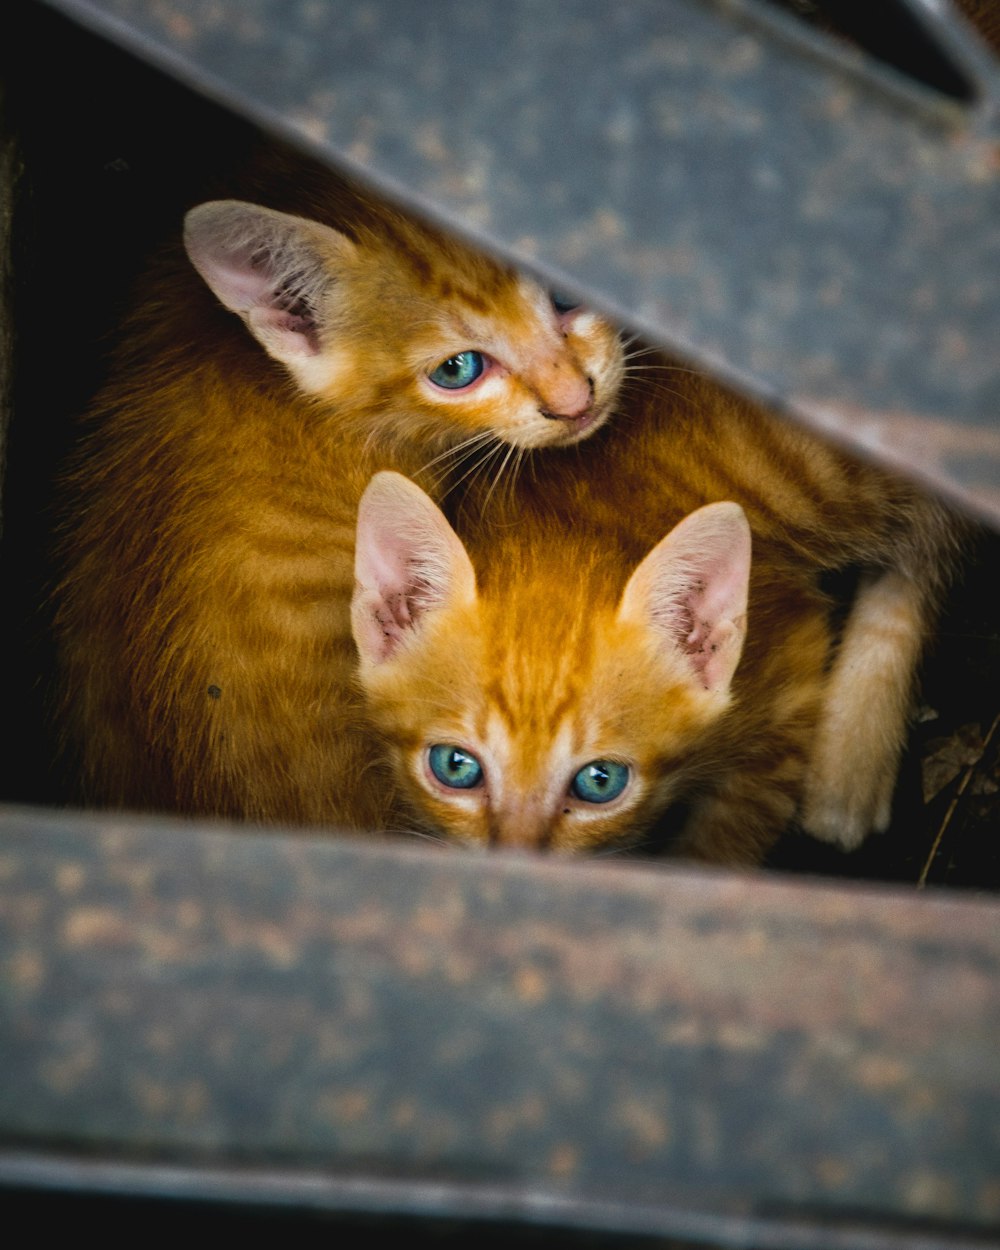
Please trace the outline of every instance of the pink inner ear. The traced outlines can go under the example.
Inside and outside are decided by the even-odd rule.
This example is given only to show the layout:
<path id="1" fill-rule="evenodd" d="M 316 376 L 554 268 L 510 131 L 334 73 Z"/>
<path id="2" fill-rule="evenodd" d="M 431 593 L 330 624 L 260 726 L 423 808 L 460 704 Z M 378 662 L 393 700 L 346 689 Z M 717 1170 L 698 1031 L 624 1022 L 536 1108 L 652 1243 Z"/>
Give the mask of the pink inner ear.
<path id="1" fill-rule="evenodd" d="M 701 658 L 711 651 L 713 635 L 723 622 L 745 615 L 748 568 L 744 568 L 741 561 L 730 558 L 712 559 L 705 556 L 688 593 L 681 599 L 688 618 L 689 628 L 682 643 L 692 656 L 692 660 L 699 666 L 705 662 Z"/>
<path id="2" fill-rule="evenodd" d="M 441 606 L 453 596 L 474 594 L 474 576 L 465 549 L 438 508 L 419 487 L 395 472 L 378 472 L 366 490 L 359 509 L 355 562 L 356 589 L 351 611 L 356 641 L 363 658 L 377 664 L 392 656 L 406 636 L 420 628 L 425 613 Z"/>
<path id="3" fill-rule="evenodd" d="M 630 580 L 623 597 L 622 610 L 645 619 L 654 629 L 682 651 L 696 676 L 707 690 L 726 691 L 740 656 L 745 635 L 751 549 L 749 528 L 741 508 L 729 502 L 705 506 L 683 520 L 643 561 Z"/>
<path id="4" fill-rule="evenodd" d="M 192 263 L 225 307 L 241 315 L 269 354 L 282 361 L 316 355 L 320 349 L 318 312 L 331 278 L 324 259 L 326 249 L 330 254 L 350 248 L 348 241 L 332 230 L 292 216 L 242 202 L 224 201 L 201 204 L 188 213 L 185 224 L 185 245 Z"/>
<path id="5" fill-rule="evenodd" d="M 242 312 L 266 303 L 273 288 L 273 277 L 254 265 L 249 257 L 228 253 L 214 254 L 206 250 L 197 255 L 199 271 L 224 305 L 234 311 Z"/>
<path id="6" fill-rule="evenodd" d="M 264 346 L 281 360 L 297 356 L 313 356 L 319 353 L 320 343 L 314 318 L 286 311 L 280 307 L 260 307 L 252 310 L 249 315 L 250 325 Z"/>

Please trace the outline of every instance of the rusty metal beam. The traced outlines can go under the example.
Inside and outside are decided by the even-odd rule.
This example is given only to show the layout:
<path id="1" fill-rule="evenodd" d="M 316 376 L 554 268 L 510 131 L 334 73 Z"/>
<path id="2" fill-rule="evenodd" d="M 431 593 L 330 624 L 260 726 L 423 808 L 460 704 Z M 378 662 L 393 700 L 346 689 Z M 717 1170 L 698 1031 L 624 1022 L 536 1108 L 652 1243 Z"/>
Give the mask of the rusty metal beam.
<path id="1" fill-rule="evenodd" d="M 628 0 L 559 0 L 557 21 L 547 0 L 364 0 L 244 0 L 236 7 L 193 0 L 50 0 L 55 7 L 200 90 L 367 178 L 474 239 L 584 294 L 616 316 L 791 414 L 943 490 L 995 522 L 1000 520 L 1000 298 L 1000 179 L 997 64 L 945 0 L 882 3 L 884 25 L 906 12 L 935 40 L 950 68 L 939 91 L 813 30 L 764 0 Z"/>
<path id="2" fill-rule="evenodd" d="M 0 1183 L 279 1203 L 326 1209 L 496 1219 L 689 1238 L 721 1245 L 859 1247 L 969 1244 L 1000 1231 L 1000 930 L 995 903 L 944 892 L 926 895 L 607 861 L 595 864 L 429 850 L 405 844 L 300 837 L 121 818 L 95 819 L 9 808 L 0 810 Z"/>

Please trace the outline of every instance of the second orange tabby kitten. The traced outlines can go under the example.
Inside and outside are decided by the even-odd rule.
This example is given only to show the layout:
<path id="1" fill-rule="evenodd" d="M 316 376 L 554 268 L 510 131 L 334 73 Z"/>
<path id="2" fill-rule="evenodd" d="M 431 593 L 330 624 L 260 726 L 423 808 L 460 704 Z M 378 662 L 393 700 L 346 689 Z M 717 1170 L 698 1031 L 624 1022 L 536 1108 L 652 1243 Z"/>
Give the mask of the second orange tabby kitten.
<path id="1" fill-rule="evenodd" d="M 368 699 L 416 823 L 464 843 L 588 851 L 645 833 L 675 800 L 691 809 L 680 849 L 703 860 L 755 863 L 795 817 L 810 832 L 849 848 L 887 821 L 916 665 L 958 538 L 958 522 L 908 484 L 844 456 L 704 380 L 677 371 L 665 397 L 653 385 L 612 430 L 599 433 L 580 454 L 548 452 L 506 490 L 487 483 L 465 506 L 457 534 L 424 494 L 399 475 L 380 474 L 364 495 L 359 519 L 354 627 Z M 821 571 L 867 565 L 839 652 L 834 647 L 830 603 L 818 588 Z"/>

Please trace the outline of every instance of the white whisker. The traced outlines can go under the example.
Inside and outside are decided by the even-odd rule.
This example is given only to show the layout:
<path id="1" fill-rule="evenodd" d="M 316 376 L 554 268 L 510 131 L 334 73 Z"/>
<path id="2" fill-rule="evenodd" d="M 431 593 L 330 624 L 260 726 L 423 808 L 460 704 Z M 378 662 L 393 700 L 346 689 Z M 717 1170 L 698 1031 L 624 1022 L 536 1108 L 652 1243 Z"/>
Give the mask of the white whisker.
<path id="1" fill-rule="evenodd" d="M 499 466 L 487 493 L 482 506 L 485 512 L 510 460 L 516 449 L 513 445 L 508 445 L 507 450 Z"/>
<path id="2" fill-rule="evenodd" d="M 453 490 L 470 478 L 485 471 L 491 459 L 501 453 L 507 445 L 502 440 L 496 439 L 494 445 L 480 458 L 474 461 L 458 479 L 450 485 L 449 490 Z"/>
<path id="3" fill-rule="evenodd" d="M 461 463 L 483 445 L 495 440 L 496 436 L 491 430 L 484 430 L 474 434 L 457 444 L 449 447 L 425 463 L 420 469 L 419 473 L 425 473 L 443 462 L 452 460 L 456 463 L 445 467 L 450 470 Z"/>

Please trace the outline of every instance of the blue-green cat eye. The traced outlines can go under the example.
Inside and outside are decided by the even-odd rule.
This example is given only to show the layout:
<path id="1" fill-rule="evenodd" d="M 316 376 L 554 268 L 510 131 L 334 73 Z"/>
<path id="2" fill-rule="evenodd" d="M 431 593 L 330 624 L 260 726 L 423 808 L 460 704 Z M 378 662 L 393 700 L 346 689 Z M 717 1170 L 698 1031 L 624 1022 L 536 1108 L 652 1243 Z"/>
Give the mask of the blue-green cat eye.
<path id="1" fill-rule="evenodd" d="M 485 362 L 482 352 L 467 350 L 448 358 L 439 365 L 428 375 L 435 384 L 447 389 L 462 389 L 469 386 L 483 374 L 485 367 Z"/>
<path id="2" fill-rule="evenodd" d="M 482 766 L 475 756 L 459 747 L 449 744 L 437 744 L 430 748 L 428 754 L 429 765 L 435 777 L 446 787 L 458 789 L 470 789 L 475 787 L 481 782 L 483 775 Z"/>
<path id="3" fill-rule="evenodd" d="M 560 314 L 564 314 L 580 306 L 580 301 L 575 298 L 556 291 L 550 291 L 550 298 L 555 311 Z"/>
<path id="4" fill-rule="evenodd" d="M 570 785 L 570 791 L 573 796 L 585 802 L 599 804 L 606 803 L 618 797 L 623 791 L 628 783 L 630 771 L 627 765 L 612 760 L 596 760 L 588 763 L 577 772 Z"/>

